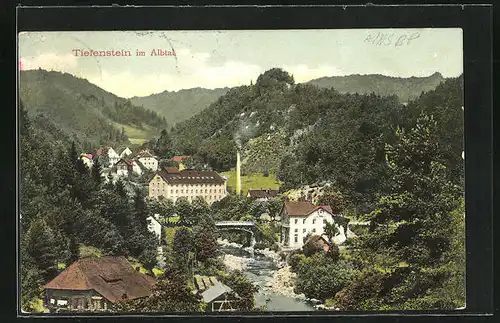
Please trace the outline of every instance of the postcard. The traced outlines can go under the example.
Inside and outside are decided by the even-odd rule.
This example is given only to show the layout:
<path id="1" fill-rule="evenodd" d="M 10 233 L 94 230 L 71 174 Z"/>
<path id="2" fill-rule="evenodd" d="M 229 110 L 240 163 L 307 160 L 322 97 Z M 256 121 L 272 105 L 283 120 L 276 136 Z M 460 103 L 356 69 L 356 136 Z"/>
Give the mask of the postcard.
<path id="1" fill-rule="evenodd" d="M 20 148 L 20 302 L 23 313 L 67 313 L 212 314 L 270 312 L 448 310 L 465 309 L 465 266 L 463 44 L 461 28 L 392 29 L 250 30 L 183 30 L 22 32 L 18 35 Z"/>

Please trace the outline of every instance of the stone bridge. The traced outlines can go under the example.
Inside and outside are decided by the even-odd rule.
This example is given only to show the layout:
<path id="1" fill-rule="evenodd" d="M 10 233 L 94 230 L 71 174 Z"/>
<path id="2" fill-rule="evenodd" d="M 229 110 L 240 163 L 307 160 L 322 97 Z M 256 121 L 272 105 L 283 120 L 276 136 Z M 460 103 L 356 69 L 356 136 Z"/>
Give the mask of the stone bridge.
<path id="1" fill-rule="evenodd" d="M 219 221 L 215 223 L 216 228 L 220 231 L 242 231 L 246 232 L 250 234 L 250 247 L 254 247 L 256 243 L 255 236 L 255 231 L 254 233 L 255 227 L 254 222 L 250 221 Z"/>

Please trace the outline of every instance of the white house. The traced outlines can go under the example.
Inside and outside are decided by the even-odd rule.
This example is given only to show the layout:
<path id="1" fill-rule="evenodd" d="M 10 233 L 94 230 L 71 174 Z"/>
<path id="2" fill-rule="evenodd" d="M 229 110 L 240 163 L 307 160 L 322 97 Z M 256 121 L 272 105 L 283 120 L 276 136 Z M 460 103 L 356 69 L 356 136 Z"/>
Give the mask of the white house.
<path id="1" fill-rule="evenodd" d="M 330 206 L 316 206 L 307 201 L 285 201 L 285 202 L 280 213 L 281 222 L 281 242 L 284 248 L 296 249 L 301 248 L 304 244 L 304 239 L 309 233 L 321 236 L 324 232 L 324 227 L 326 223 L 333 223 L 333 219 L 336 215 L 332 211 Z M 342 243 L 345 239 L 343 227 L 338 227 L 340 234 L 334 240 L 335 243 Z"/>
<path id="2" fill-rule="evenodd" d="M 157 171 L 158 167 L 158 162 L 157 158 L 147 151 L 142 151 L 137 155 L 137 159 L 144 165 L 144 167 L 153 171 Z"/>
<path id="3" fill-rule="evenodd" d="M 155 214 L 154 217 L 150 216 L 147 218 L 148 224 L 148 229 L 151 233 L 152 231 L 158 239 L 161 240 L 161 225 L 158 221 L 159 217 L 159 214 Z"/>
<path id="4" fill-rule="evenodd" d="M 123 158 L 121 158 L 116 164 L 117 172 L 116 172 L 118 176 L 128 176 L 130 170 L 131 172 L 133 167 L 131 162 L 126 160 Z"/>
<path id="5" fill-rule="evenodd" d="M 109 167 L 111 167 L 117 163 L 120 159 L 120 155 L 117 154 L 112 147 L 108 147 L 107 149 L 107 153 L 109 161 Z"/>
<path id="6" fill-rule="evenodd" d="M 137 161 L 133 160 L 131 161 L 132 165 L 132 171 L 137 174 L 140 175 L 142 174 L 142 168 L 138 165 Z"/>
<path id="7" fill-rule="evenodd" d="M 82 153 L 80 158 L 87 167 L 90 168 L 93 166 L 93 158 L 92 154 L 88 154 Z"/>
<path id="8" fill-rule="evenodd" d="M 127 146 L 120 154 L 120 156 L 121 158 L 126 157 L 132 154 L 132 152 Z"/>

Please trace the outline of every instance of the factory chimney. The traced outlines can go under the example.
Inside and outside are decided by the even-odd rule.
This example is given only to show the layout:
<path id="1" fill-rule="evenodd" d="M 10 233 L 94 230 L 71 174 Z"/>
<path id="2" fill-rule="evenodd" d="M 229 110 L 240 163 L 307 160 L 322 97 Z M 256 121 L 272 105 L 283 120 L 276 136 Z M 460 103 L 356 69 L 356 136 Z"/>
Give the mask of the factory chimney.
<path id="1" fill-rule="evenodd" d="M 236 194 L 239 195 L 241 194 L 241 183 L 240 164 L 240 154 L 239 149 L 237 149 L 237 153 L 236 170 Z"/>

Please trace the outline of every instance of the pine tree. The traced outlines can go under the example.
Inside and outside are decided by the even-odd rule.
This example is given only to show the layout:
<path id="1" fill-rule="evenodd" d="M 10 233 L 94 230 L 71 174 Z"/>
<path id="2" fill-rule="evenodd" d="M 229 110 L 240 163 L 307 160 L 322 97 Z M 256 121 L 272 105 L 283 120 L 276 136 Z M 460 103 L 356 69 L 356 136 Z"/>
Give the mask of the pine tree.
<path id="1" fill-rule="evenodd" d="M 138 187 L 136 187 L 134 191 L 134 208 L 136 219 L 138 220 L 139 224 L 145 228 L 147 227 L 147 223 L 146 219 L 149 213 L 147 208 L 147 204 L 145 200 L 145 195 L 142 189 Z"/>
<path id="2" fill-rule="evenodd" d="M 93 163 L 91 171 L 92 177 L 97 188 L 99 188 L 101 185 L 103 180 L 102 177 L 102 167 L 100 163 L 99 162 L 98 158 L 93 159 Z"/>
<path id="3" fill-rule="evenodd" d="M 54 278 L 57 273 L 57 258 L 55 252 L 57 248 L 54 237 L 54 233 L 42 218 L 38 218 L 34 220 L 26 233 L 26 250 L 29 255 L 34 261 L 39 270 L 41 275 L 46 282 L 51 279 Z"/>
<path id="4" fill-rule="evenodd" d="M 79 259 L 80 255 L 79 246 L 80 245 L 76 242 L 75 237 L 71 237 L 70 236 L 68 248 L 69 246 L 69 252 L 70 256 L 68 260 L 68 265 L 71 264 Z"/>

